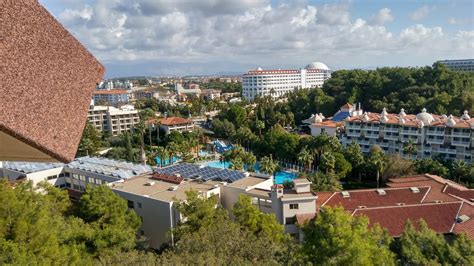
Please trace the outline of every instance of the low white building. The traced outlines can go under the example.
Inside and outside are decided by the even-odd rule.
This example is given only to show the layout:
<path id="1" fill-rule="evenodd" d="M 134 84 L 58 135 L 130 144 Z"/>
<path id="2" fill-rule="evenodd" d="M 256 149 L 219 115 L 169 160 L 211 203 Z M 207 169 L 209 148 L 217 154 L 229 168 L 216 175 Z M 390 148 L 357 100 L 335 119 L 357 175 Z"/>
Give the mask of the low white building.
<path id="1" fill-rule="evenodd" d="M 194 190 L 199 192 L 201 196 L 208 198 L 213 196 L 219 198 L 219 203 L 229 210 L 237 200 L 239 195 L 244 194 L 248 191 L 257 188 L 269 190 L 273 182 L 272 176 L 245 173 L 238 171 L 208 167 L 192 164 L 183 163 L 159 169 L 153 174 L 144 175 L 123 181 L 112 183 L 111 188 L 119 195 L 128 201 L 128 206 L 134 209 L 141 218 L 142 222 L 140 233 L 146 237 L 151 247 L 157 249 L 163 245 L 174 241 L 171 230 L 175 228 L 182 217 L 173 204 L 177 201 L 182 201 L 186 199 L 186 191 Z"/>
<path id="2" fill-rule="evenodd" d="M 178 117 L 169 117 L 165 118 L 160 119 L 160 128 L 165 131 L 166 135 L 173 131 L 183 132 L 187 131 L 190 132 L 194 130 L 195 125 L 193 121 L 194 120 Z"/>
<path id="3" fill-rule="evenodd" d="M 0 178 L 7 178 L 11 182 L 15 182 L 23 180 L 29 180 L 33 182 L 33 185 L 37 185 L 40 181 L 46 181 L 53 185 L 61 188 L 65 187 L 65 182 L 62 176 L 63 168 L 64 164 L 60 163 L 43 163 L 25 162 L 9 161 L 7 162 L 0 162 Z"/>

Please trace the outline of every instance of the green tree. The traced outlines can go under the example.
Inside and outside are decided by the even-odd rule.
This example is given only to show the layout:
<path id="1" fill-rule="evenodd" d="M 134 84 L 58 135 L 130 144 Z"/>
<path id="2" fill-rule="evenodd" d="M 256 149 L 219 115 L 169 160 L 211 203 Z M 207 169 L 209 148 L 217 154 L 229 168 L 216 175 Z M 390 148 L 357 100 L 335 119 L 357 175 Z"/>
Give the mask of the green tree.
<path id="1" fill-rule="evenodd" d="M 461 182 L 461 180 L 467 179 L 470 173 L 470 169 L 469 167 L 464 161 L 460 160 L 456 160 L 452 163 L 451 168 L 451 175 L 452 179 L 459 183 Z"/>
<path id="2" fill-rule="evenodd" d="M 418 227 L 418 231 L 409 220 L 407 223 L 404 232 L 394 245 L 397 252 L 402 263 L 413 265 L 472 265 L 474 262 L 474 242 L 468 239 L 464 236 L 460 236 L 452 245 L 446 242 L 445 238 L 441 235 L 430 229 L 426 223 L 422 219 L 417 223 Z"/>
<path id="3" fill-rule="evenodd" d="M 245 195 L 240 195 L 237 201 L 234 205 L 232 211 L 238 224 L 256 235 L 271 239 L 274 241 L 281 241 L 288 240 L 288 236 L 284 234 L 284 229 L 283 225 L 279 224 L 273 214 L 266 214 L 261 212 L 256 206 L 252 205 L 251 198 Z"/>
<path id="4" fill-rule="evenodd" d="M 447 168 L 442 164 L 441 163 L 430 158 L 426 158 L 422 159 L 419 159 L 414 161 L 414 166 L 417 173 L 423 174 L 428 173 L 441 176 L 443 177 L 447 177 L 448 172 L 448 168 Z"/>
<path id="5" fill-rule="evenodd" d="M 164 147 L 160 147 L 162 146 L 158 147 L 156 153 L 157 155 L 160 159 L 160 167 L 163 167 L 163 163 L 167 160 L 169 155 L 169 151 Z"/>
<path id="6" fill-rule="evenodd" d="M 326 172 L 326 174 L 331 173 L 329 172 L 334 173 L 335 166 L 336 162 L 336 159 L 333 153 L 327 152 L 325 152 L 321 157 L 319 162 L 319 166 L 321 170 Z"/>
<path id="7" fill-rule="evenodd" d="M 86 156 L 84 155 L 92 156 L 96 155 L 98 151 L 102 144 L 102 137 L 100 132 L 96 130 L 96 128 L 89 122 L 87 122 L 84 128 L 82 136 L 79 145 L 77 153 L 77 156 Z"/>
<path id="8" fill-rule="evenodd" d="M 342 153 L 338 152 L 334 153 L 335 164 L 334 165 L 335 174 L 337 175 L 339 179 L 344 178 L 346 177 L 349 172 L 351 172 L 352 168 L 352 165 L 347 161 Z"/>
<path id="9" fill-rule="evenodd" d="M 353 141 L 347 147 L 344 151 L 344 154 L 346 159 L 352 166 L 352 171 L 354 175 L 354 171 L 358 174 L 359 182 L 361 182 L 364 163 L 365 159 L 359 144 Z"/>
<path id="10" fill-rule="evenodd" d="M 247 167 L 247 170 L 250 171 L 254 171 L 254 165 L 255 165 L 257 160 L 255 155 L 251 152 L 245 152 L 242 159 L 244 163 Z"/>
<path id="11" fill-rule="evenodd" d="M 186 192 L 186 201 L 176 201 L 175 204 L 176 208 L 183 217 L 185 217 L 185 222 L 180 222 L 178 226 L 174 231 L 175 235 L 178 239 L 187 234 L 198 231 L 200 228 L 210 226 L 228 218 L 227 212 L 220 207 L 216 207 L 218 202 L 218 197 L 205 198 L 200 196 L 199 191 L 191 190 Z"/>
<path id="12" fill-rule="evenodd" d="M 265 127 L 265 125 L 264 121 L 258 120 L 255 123 L 255 127 L 257 128 L 259 132 L 259 136 L 261 137 L 262 135 L 262 131 Z"/>
<path id="13" fill-rule="evenodd" d="M 417 146 L 415 142 L 412 141 L 414 140 L 409 139 L 409 141 L 403 144 L 403 149 L 404 153 L 405 153 L 411 156 L 416 155 L 418 151 L 417 150 Z"/>
<path id="14" fill-rule="evenodd" d="M 135 162 L 133 147 L 132 146 L 130 133 L 126 132 L 124 134 L 125 142 L 126 156 L 126 160 L 130 162 Z"/>
<path id="15" fill-rule="evenodd" d="M 310 174 L 307 178 L 312 182 L 311 187 L 312 191 L 337 191 L 342 189 L 342 185 L 340 184 L 339 179 L 337 175 L 333 173 L 327 173 L 327 174 L 320 172 L 315 172 L 317 173 Z"/>
<path id="16" fill-rule="evenodd" d="M 377 188 L 379 187 L 380 183 L 380 176 L 384 171 L 386 167 L 386 157 L 383 151 L 379 146 L 375 145 L 371 149 L 366 161 L 369 167 L 375 171 L 376 173 Z"/>
<path id="17" fill-rule="evenodd" d="M 308 222 L 301 227 L 305 237 L 302 250 L 307 259 L 314 264 L 321 265 L 394 265 L 394 254 L 390 251 L 389 246 L 391 242 L 391 238 L 386 231 L 375 225 L 370 228 L 368 226 L 368 219 L 365 217 L 354 217 L 347 213 L 342 208 L 339 207 L 335 208 L 325 208 L 320 211 L 315 219 Z"/>
<path id="18" fill-rule="evenodd" d="M 262 157 L 260 161 L 260 171 L 267 174 L 272 175 L 276 172 L 278 165 L 275 163 L 274 162 L 272 158 L 270 157 L 264 156 L 266 157 Z"/>
<path id="19" fill-rule="evenodd" d="M 238 157 L 231 160 L 231 168 L 235 170 L 243 170 L 244 168 L 244 164 L 241 158 L 242 157 Z"/>
<path id="20" fill-rule="evenodd" d="M 305 169 L 306 169 L 309 171 L 311 169 L 311 165 L 314 160 L 314 157 L 312 153 L 305 147 L 298 153 L 298 161 L 299 161 L 305 165 Z"/>
<path id="21" fill-rule="evenodd" d="M 128 209 L 126 201 L 118 196 L 108 186 L 100 186 L 96 187 L 88 187 L 86 191 L 82 196 L 78 204 L 76 212 L 78 216 L 91 226 L 94 230 L 93 236 L 88 245 L 94 252 L 99 254 L 104 250 L 108 250 L 115 249 L 121 251 L 127 251 L 133 249 L 136 244 L 136 233 L 140 225 L 140 219 L 134 211 Z"/>
<path id="22" fill-rule="evenodd" d="M 387 161 L 385 170 L 383 176 L 384 180 L 385 180 L 396 177 L 407 176 L 415 174 L 415 168 L 414 170 L 413 160 L 405 159 L 401 157 L 398 155 L 391 155 L 387 156 Z"/>

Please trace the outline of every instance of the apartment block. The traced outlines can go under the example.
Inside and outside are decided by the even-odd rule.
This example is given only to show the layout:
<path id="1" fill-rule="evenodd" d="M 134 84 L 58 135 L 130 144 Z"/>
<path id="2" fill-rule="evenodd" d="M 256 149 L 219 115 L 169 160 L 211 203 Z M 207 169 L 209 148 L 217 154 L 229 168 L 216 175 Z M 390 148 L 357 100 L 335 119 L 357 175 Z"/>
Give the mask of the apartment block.
<path id="1" fill-rule="evenodd" d="M 111 105 L 112 105 L 116 106 L 121 104 L 125 104 L 129 102 L 129 92 L 126 90 L 122 90 L 114 89 L 112 90 L 95 90 L 93 96 L 93 98 L 95 102 L 104 101 Z"/>
<path id="2" fill-rule="evenodd" d="M 399 114 L 390 114 L 384 109 L 380 114 L 376 113 L 364 112 L 363 114 L 350 117 L 344 121 L 344 129 L 340 137 L 344 147 L 353 142 L 357 142 L 365 153 L 369 152 L 372 146 L 377 145 L 381 147 L 386 153 L 393 154 L 398 154 L 404 157 L 411 158 L 425 158 L 435 156 L 441 156 L 446 159 L 457 160 L 463 160 L 469 163 L 473 163 L 474 127 L 474 119 L 471 118 L 466 110 L 461 117 L 430 114 L 425 108 L 417 115 L 406 114 L 402 108 Z M 406 145 L 414 145 L 417 151 L 413 154 L 407 154 Z"/>
<path id="3" fill-rule="evenodd" d="M 91 105 L 88 114 L 88 121 L 98 130 L 102 132 L 108 132 L 112 135 L 119 135 L 128 132 L 132 131 L 135 126 L 139 123 L 139 118 L 138 111 L 133 108 L 133 106 L 127 105 L 117 108 L 110 106 L 97 106 Z"/>

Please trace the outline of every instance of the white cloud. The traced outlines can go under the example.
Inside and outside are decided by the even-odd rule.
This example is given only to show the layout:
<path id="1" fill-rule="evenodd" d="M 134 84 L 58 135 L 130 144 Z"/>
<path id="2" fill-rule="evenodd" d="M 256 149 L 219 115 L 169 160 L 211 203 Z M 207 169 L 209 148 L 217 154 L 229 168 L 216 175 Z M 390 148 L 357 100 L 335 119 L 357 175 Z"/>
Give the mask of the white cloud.
<path id="1" fill-rule="evenodd" d="M 421 24 L 410 26 L 396 33 L 385 27 L 386 23 L 395 20 L 389 8 L 383 8 L 369 18 L 351 18 L 350 6 L 346 4 L 327 5 L 309 5 L 304 1 L 292 1 L 272 6 L 268 0 L 255 1 L 227 0 L 228 6 L 217 0 L 193 1 L 146 1 L 124 0 L 97 0 L 94 4 L 74 6 L 64 10 L 58 17 L 61 22 L 107 66 L 121 66 L 146 62 L 152 66 L 153 71 L 163 72 L 181 70 L 176 74 L 183 74 L 192 71 L 216 72 L 225 69 L 241 70 L 251 66 L 260 65 L 270 67 L 302 67 L 310 61 L 323 61 L 331 67 L 343 67 L 373 65 L 383 60 L 387 62 L 416 63 L 422 61 L 430 64 L 439 57 L 448 58 L 449 54 L 458 57 L 472 54 L 474 38 L 472 31 L 461 31 L 451 35 L 444 32 L 441 27 L 428 27 Z M 135 74 L 142 68 L 134 68 Z"/>
<path id="2" fill-rule="evenodd" d="M 423 19 L 436 8 L 433 6 L 428 6 L 426 5 L 416 10 L 412 13 L 410 14 L 410 18 L 415 21 L 418 21 Z"/>
<path id="3" fill-rule="evenodd" d="M 388 8 L 382 8 L 384 9 L 380 9 L 376 14 L 371 17 L 370 22 L 371 24 L 378 25 L 383 25 L 394 20 L 394 18 L 392 14 L 391 15 L 391 10 Z"/>
<path id="4" fill-rule="evenodd" d="M 89 5 L 85 5 L 83 9 L 78 10 L 70 9 L 66 9 L 62 12 L 59 15 L 59 19 L 63 21 L 70 21 L 78 19 L 86 20 L 90 20 L 92 17 L 93 13 L 92 9 Z"/>

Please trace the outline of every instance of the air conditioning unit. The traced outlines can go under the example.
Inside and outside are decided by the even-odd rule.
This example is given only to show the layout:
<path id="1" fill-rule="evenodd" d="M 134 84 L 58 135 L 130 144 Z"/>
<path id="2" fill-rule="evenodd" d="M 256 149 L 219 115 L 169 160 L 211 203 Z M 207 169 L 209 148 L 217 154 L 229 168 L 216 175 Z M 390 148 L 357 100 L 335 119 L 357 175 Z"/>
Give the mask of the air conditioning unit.
<path id="1" fill-rule="evenodd" d="M 376 192 L 380 195 L 386 195 L 386 191 L 383 189 L 377 189 Z"/>
<path id="2" fill-rule="evenodd" d="M 156 183 L 154 181 L 150 181 L 145 184 L 147 186 L 152 186 Z"/>
<path id="3" fill-rule="evenodd" d="M 347 191 L 342 191 L 341 193 L 343 198 L 349 198 L 350 197 L 350 193 Z"/>
<path id="4" fill-rule="evenodd" d="M 180 187 L 175 185 L 170 187 L 167 189 L 170 191 L 175 191 Z"/>
<path id="5" fill-rule="evenodd" d="M 418 193 L 421 191 L 416 187 L 410 187 L 410 190 L 414 193 Z"/>

